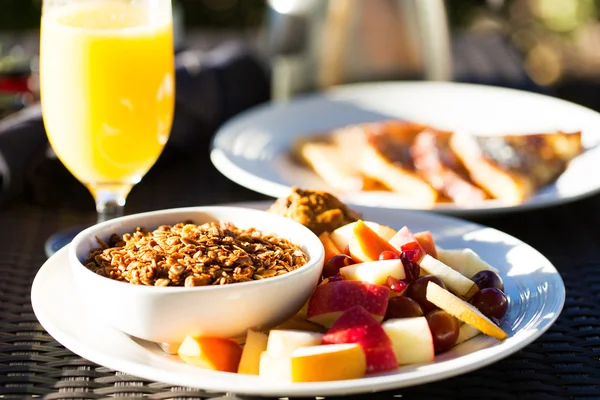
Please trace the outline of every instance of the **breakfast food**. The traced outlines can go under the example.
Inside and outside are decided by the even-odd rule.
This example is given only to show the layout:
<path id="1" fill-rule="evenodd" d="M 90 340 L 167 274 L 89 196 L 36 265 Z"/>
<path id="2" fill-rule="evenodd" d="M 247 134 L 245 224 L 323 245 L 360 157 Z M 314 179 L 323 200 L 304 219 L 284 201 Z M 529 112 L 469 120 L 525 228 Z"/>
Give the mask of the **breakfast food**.
<path id="1" fill-rule="evenodd" d="M 267 211 L 292 219 L 311 229 L 317 236 L 324 232 L 332 232 L 337 228 L 359 219 L 360 215 L 349 208 L 336 197 L 330 193 L 312 190 L 302 190 L 297 187 L 293 187 L 290 196 L 279 198 Z"/>
<path id="2" fill-rule="evenodd" d="M 522 203 L 540 189 L 558 178 L 566 169 L 570 161 L 582 153 L 581 132 L 566 133 L 561 131 L 536 134 L 485 136 L 440 130 L 423 124 L 400 120 L 388 120 L 347 126 L 325 134 L 303 138 L 294 144 L 293 152 L 302 162 L 310 167 L 338 193 L 380 190 L 392 191 L 412 200 L 421 208 L 430 208 L 441 202 L 451 202 L 464 207 L 476 206 L 489 199 L 496 199 L 510 205 Z M 316 156 L 315 146 L 325 149 Z"/>
<path id="3" fill-rule="evenodd" d="M 199 225 L 184 222 L 173 225 L 163 225 L 150 232 L 138 227 L 135 232 L 122 235 L 113 234 L 107 243 L 98 238 L 101 247 L 90 250 L 87 260 L 83 264 L 93 272 L 109 278 L 134 284 L 153 286 L 196 286 L 219 285 L 256 280 L 274 277 L 296 270 L 307 263 L 308 257 L 300 247 L 283 238 L 261 232 L 253 228 L 241 229 L 230 223 L 224 222 L 212 222 Z"/>
<path id="4" fill-rule="evenodd" d="M 504 283 L 496 270 L 469 249 L 444 249 L 437 247 L 430 231 L 413 232 L 406 226 L 398 230 L 370 221 L 358 220 L 325 233 L 324 247 L 329 247 L 319 283 L 314 289 L 302 310 L 286 323 L 265 332 L 248 331 L 240 353 L 230 342 L 219 342 L 228 361 L 211 359 L 207 352 L 202 352 L 202 339 L 186 338 L 184 349 L 179 351 L 183 361 L 208 368 L 254 375 L 271 381 L 286 382 L 309 382 L 354 379 L 395 370 L 404 365 L 435 362 L 435 357 L 480 334 L 503 340 L 508 336 L 499 325 L 508 309 L 508 299 L 504 293 Z"/>

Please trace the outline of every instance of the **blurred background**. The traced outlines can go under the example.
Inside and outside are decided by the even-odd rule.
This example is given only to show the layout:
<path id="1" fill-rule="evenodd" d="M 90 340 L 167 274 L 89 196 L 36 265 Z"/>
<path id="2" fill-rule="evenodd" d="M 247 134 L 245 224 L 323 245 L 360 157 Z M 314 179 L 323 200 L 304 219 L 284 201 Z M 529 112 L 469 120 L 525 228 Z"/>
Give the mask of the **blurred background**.
<path id="1" fill-rule="evenodd" d="M 600 25 L 598 0 L 490 0 L 428 1 L 430 10 L 410 10 L 411 0 L 381 1 L 381 6 L 351 12 L 362 4 L 352 0 L 192 0 L 175 0 L 178 48 L 209 48 L 227 39 L 236 38 L 250 42 L 261 55 L 273 83 L 271 93 L 274 98 L 283 98 L 298 92 L 313 90 L 330 84 L 379 79 L 448 79 L 514 87 L 548 93 L 598 109 L 600 104 L 597 84 L 600 80 Z M 38 29 L 41 10 L 41 0 L 1 0 L 0 5 L 0 117 L 36 100 L 36 74 Z M 379 26 L 381 34 L 374 33 L 366 46 L 370 49 L 383 48 L 378 54 L 373 49 L 366 59 L 377 59 L 380 65 L 356 67 L 364 57 L 358 49 L 350 49 L 355 55 L 354 60 L 340 43 L 345 37 L 354 46 L 351 35 L 338 32 L 358 29 L 358 35 L 376 31 Z M 422 19 L 422 15 L 430 19 L 412 32 L 397 30 L 398 26 L 409 25 L 415 16 Z M 319 61 L 305 55 L 316 47 L 327 48 L 328 56 Z M 386 8 L 394 7 L 405 14 L 405 20 L 389 20 Z M 440 19 L 438 3 L 443 4 L 442 13 L 448 25 L 440 27 Z M 359 14 L 363 15 L 362 29 L 354 22 Z M 409 49 L 411 45 L 419 51 L 431 53 L 416 55 Z M 391 60 L 394 47 L 400 53 L 396 61 Z M 293 63 L 301 59 L 313 64 L 301 66 Z M 440 29 L 449 34 L 449 41 L 446 45 Z M 336 62 L 354 66 L 343 71 Z M 313 76 L 313 82 L 303 81 L 308 74 Z M 322 25 L 316 29 L 314 21 L 320 19 Z M 448 45 L 449 55 L 444 54 Z"/>
<path id="2" fill-rule="evenodd" d="M 600 0 L 242 0 L 174 0 L 174 27 L 177 58 L 175 120 L 167 148 L 145 181 L 152 180 L 152 173 L 180 158 L 168 158 L 172 154 L 205 155 L 211 136 L 222 123 L 244 109 L 269 100 L 285 100 L 299 93 L 321 90 L 333 85 L 355 82 L 391 80 L 450 80 L 516 88 L 556 96 L 600 111 Z M 39 97 L 37 78 L 41 0 L 0 0 L 0 148 L 12 176 L 0 195 L 0 204 L 24 191 L 38 204 L 55 205 L 91 206 L 88 193 L 48 151 L 39 109 L 35 106 Z M 12 124 L 6 117 L 15 113 Z M 70 188 L 55 192 L 55 187 Z M 212 168 L 207 160 L 203 168 Z"/>

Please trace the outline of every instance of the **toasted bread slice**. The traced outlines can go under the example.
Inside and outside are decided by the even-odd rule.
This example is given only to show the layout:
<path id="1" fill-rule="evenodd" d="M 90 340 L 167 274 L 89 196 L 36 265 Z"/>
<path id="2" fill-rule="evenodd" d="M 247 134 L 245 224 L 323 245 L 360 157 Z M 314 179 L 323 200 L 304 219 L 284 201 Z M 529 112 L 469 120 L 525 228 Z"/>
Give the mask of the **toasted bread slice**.
<path id="1" fill-rule="evenodd" d="M 417 199 L 423 207 L 432 207 L 438 198 L 438 192 L 416 173 L 410 152 L 410 146 L 417 134 L 426 128 L 424 125 L 401 121 L 387 121 L 377 124 L 369 124 L 364 127 L 365 141 L 363 147 L 355 149 L 355 153 L 360 154 L 359 168 L 364 175 L 380 181 L 392 191 Z"/>
<path id="2" fill-rule="evenodd" d="M 305 164 L 312 168 L 319 177 L 335 190 L 343 192 L 350 192 L 374 190 L 379 190 L 383 188 L 383 185 L 377 181 L 364 176 L 356 167 L 352 162 L 349 162 L 345 154 L 332 139 L 330 134 L 302 138 L 295 143 L 293 150 L 294 155 Z"/>
<path id="3" fill-rule="evenodd" d="M 449 142 L 452 132 L 427 129 L 417 135 L 410 148 L 413 161 L 416 169 L 425 180 L 434 188 L 458 205 L 471 206 L 480 203 L 489 198 L 488 194 L 483 190 L 471 182 L 468 172 L 462 163 L 450 148 Z"/>
<path id="4" fill-rule="evenodd" d="M 556 133 L 521 135 L 491 136 L 474 136 L 462 133 L 454 133 L 450 139 L 451 148 L 464 165 L 473 181 L 493 196 L 509 204 L 520 204 L 538 190 L 555 180 L 563 173 L 571 160 L 583 151 L 580 132 L 571 133 L 557 132 Z"/>

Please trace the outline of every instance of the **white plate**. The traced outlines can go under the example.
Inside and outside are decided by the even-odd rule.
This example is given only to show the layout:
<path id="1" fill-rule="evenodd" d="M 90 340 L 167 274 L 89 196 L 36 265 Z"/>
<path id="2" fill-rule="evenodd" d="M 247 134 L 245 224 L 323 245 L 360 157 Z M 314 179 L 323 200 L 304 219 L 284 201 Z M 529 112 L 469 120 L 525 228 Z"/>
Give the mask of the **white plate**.
<path id="1" fill-rule="evenodd" d="M 302 188 L 319 189 L 335 192 L 310 169 L 296 162 L 290 155 L 290 149 L 297 137 L 318 132 L 322 132 L 349 124 L 393 118 L 399 118 L 417 121 L 448 130 L 464 130 L 486 135 L 552 132 L 556 130 L 573 131 L 582 130 L 585 148 L 594 147 L 600 140 L 600 113 L 556 98 L 517 90 L 470 84 L 423 82 L 361 84 L 342 86 L 322 94 L 304 96 L 285 104 L 267 104 L 252 109 L 237 116 L 223 126 L 215 136 L 211 152 L 211 161 L 226 177 L 247 188 L 274 197 L 281 197 L 289 194 L 291 186 L 297 185 Z M 542 189 L 526 202 L 516 206 L 507 206 L 493 199 L 477 207 L 463 208 L 450 203 L 437 205 L 433 210 L 444 213 L 468 215 L 513 211 L 555 205 L 590 195 L 600 190 L 600 174 L 588 174 L 600 168 L 600 148 L 595 148 L 578 157 L 556 182 Z M 389 208 L 420 208 L 396 194 L 381 192 L 365 192 L 358 194 L 338 194 L 347 204 Z"/>
<path id="2" fill-rule="evenodd" d="M 435 363 L 406 366 L 391 373 L 355 380 L 315 383 L 287 383 L 275 382 L 258 377 L 210 371 L 184 364 L 177 357 L 167 355 L 156 344 L 135 339 L 117 330 L 101 325 L 83 307 L 77 296 L 64 249 L 55 254 L 42 266 L 33 283 L 31 297 L 35 315 L 46 330 L 58 341 L 75 353 L 96 363 L 146 379 L 208 390 L 267 396 L 324 396 L 379 391 L 426 383 L 468 372 L 506 357 L 535 340 L 551 326 L 561 312 L 565 297 L 565 289 L 560 275 L 548 260 L 533 248 L 513 237 L 494 229 L 457 219 L 433 214 L 395 210 L 359 209 L 366 220 L 383 222 L 398 229 L 405 225 L 415 231 L 430 229 L 438 245 L 447 249 L 469 247 L 501 271 L 510 305 L 501 327 L 510 335 L 502 342 L 480 335 L 437 357 Z M 263 209 L 270 203 L 256 202 L 242 204 L 248 207 Z"/>

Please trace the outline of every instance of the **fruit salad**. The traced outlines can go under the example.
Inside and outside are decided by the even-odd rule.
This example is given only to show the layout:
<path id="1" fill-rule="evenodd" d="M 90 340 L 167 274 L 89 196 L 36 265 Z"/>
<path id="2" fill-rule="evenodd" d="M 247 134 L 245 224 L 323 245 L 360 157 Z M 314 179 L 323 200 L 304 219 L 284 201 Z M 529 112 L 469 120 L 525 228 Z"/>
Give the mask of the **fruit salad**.
<path id="1" fill-rule="evenodd" d="M 267 332 L 248 331 L 246 337 L 239 341 L 221 338 L 187 337 L 177 350 L 183 361 L 203 368 L 258 376 L 276 381 L 291 382 L 307 382 L 357 379 L 372 374 L 393 371 L 404 365 L 433 362 L 436 356 L 481 333 L 502 340 L 508 335 L 498 326 L 509 308 L 503 282 L 497 270 L 469 249 L 445 250 L 437 247 L 430 232 L 413 232 L 407 227 L 398 230 L 370 221 L 359 220 L 320 235 L 325 251 L 325 261 L 320 282 L 301 311 L 289 321 Z"/>

